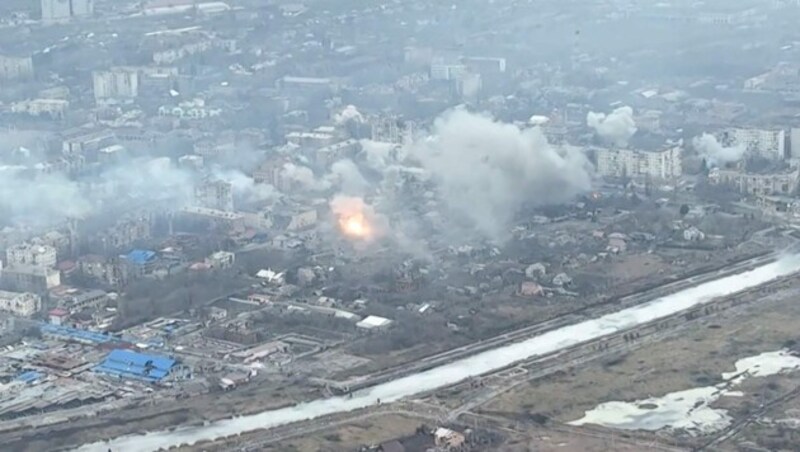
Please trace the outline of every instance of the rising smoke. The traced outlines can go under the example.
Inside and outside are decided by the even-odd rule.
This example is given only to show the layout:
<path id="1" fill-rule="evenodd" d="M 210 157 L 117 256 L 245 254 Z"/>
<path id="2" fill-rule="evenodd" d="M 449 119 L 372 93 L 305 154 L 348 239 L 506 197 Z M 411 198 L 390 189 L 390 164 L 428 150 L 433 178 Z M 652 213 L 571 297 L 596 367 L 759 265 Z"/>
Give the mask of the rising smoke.
<path id="1" fill-rule="evenodd" d="M 524 204 L 543 205 L 562 203 L 591 188 L 591 165 L 582 153 L 574 150 L 558 150 L 550 146 L 538 127 L 522 130 L 514 125 L 497 122 L 488 116 L 472 113 L 462 109 L 454 109 L 435 120 L 432 137 L 415 142 L 410 153 L 437 184 L 439 193 L 446 205 L 456 214 L 469 222 L 472 227 L 490 239 L 503 240 L 515 215 Z"/>
<path id="2" fill-rule="evenodd" d="M 298 185 L 303 190 L 315 190 L 324 189 L 324 184 L 317 180 L 312 170 L 305 166 L 288 162 L 283 165 L 281 172 L 282 177 Z"/>
<path id="3" fill-rule="evenodd" d="M 363 117 L 356 107 L 352 105 L 347 105 L 342 111 L 334 116 L 334 122 L 340 125 L 352 121 L 360 123 L 364 121 Z"/>
<path id="4" fill-rule="evenodd" d="M 604 140 L 621 147 L 626 146 L 632 136 L 636 133 L 637 129 L 635 121 L 633 117 L 633 111 L 631 107 L 624 106 L 616 109 L 607 115 L 603 113 L 589 112 L 587 116 L 587 125 L 591 128 Z"/>
<path id="5" fill-rule="evenodd" d="M 740 144 L 735 146 L 726 147 L 721 144 L 714 135 L 703 133 L 702 135 L 694 138 L 692 142 L 693 146 L 700 156 L 705 159 L 709 166 L 714 166 L 723 165 L 739 161 L 744 157 L 746 150 L 745 146 Z"/>
<path id="6" fill-rule="evenodd" d="M 44 173 L 33 167 L 17 166 L 4 166 L 5 170 L 0 173 L 0 212 L 6 220 L 12 222 L 22 220 L 27 224 L 47 225 L 57 223 L 68 217 L 85 218 L 94 215 L 102 215 L 104 211 L 122 208 L 130 210 L 162 204 L 170 208 L 177 209 L 193 203 L 193 186 L 202 176 L 177 167 L 167 157 L 151 158 L 143 157 L 123 161 L 94 175 L 87 174 L 78 181 L 57 173 Z M 269 199 L 276 194 L 270 185 L 255 184 L 252 178 L 237 170 L 227 169 L 213 169 L 210 174 L 215 178 L 233 183 L 234 196 L 246 202 L 254 202 Z"/>

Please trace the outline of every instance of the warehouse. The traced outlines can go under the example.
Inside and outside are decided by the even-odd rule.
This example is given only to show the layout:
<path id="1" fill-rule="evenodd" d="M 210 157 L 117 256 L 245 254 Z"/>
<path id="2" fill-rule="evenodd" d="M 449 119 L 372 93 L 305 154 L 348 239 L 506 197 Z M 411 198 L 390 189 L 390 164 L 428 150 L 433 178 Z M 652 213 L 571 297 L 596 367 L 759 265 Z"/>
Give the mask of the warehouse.
<path id="1" fill-rule="evenodd" d="M 103 361 L 94 370 L 98 372 L 125 378 L 140 380 L 151 382 L 157 382 L 162 380 L 169 374 L 176 362 L 174 359 L 158 355 L 143 354 L 124 349 L 115 349 L 110 352 Z"/>

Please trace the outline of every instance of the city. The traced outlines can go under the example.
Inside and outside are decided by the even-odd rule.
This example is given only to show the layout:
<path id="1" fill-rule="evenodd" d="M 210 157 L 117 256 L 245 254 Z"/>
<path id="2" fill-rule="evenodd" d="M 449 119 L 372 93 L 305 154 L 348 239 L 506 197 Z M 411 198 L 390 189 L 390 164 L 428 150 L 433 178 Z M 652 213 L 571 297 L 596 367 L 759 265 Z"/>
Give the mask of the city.
<path id="1" fill-rule="evenodd" d="M 520 451 L 791 451 L 800 445 L 800 345 L 797 334 L 800 252 L 800 62 L 800 2 L 793 0 L 672 0 L 459 0 L 450 2 L 354 0 L 7 0 L 0 3 L 0 441 L 13 451 Z"/>

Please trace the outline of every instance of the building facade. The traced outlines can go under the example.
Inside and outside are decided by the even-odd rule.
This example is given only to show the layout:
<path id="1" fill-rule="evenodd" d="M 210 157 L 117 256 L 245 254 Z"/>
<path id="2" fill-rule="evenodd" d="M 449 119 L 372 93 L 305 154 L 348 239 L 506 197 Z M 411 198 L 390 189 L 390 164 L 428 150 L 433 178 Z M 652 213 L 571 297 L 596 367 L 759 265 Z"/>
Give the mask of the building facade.
<path id="1" fill-rule="evenodd" d="M 131 102 L 139 95 L 139 74 L 137 70 L 133 68 L 118 67 L 107 70 L 93 72 L 93 90 L 96 103 L 123 102 L 121 103 Z"/>
<path id="2" fill-rule="evenodd" d="M 18 292 L 0 291 L 0 311 L 9 313 L 23 317 L 29 317 L 40 311 L 42 307 L 42 302 L 40 297 L 32 293 L 23 292 L 23 293 Z"/>
<path id="3" fill-rule="evenodd" d="M 54 267 L 57 262 L 57 251 L 55 247 L 49 245 L 24 243 L 10 247 L 6 250 L 6 264 L 10 267 L 21 265 L 26 265 L 38 267 Z"/>
<path id="4" fill-rule="evenodd" d="M 44 268 L 25 265 L 3 268 L 1 281 L 3 289 L 20 292 L 30 292 L 38 294 L 42 294 L 61 284 L 61 275 L 59 271 L 51 268 Z"/>
<path id="5" fill-rule="evenodd" d="M 92 15 L 94 11 L 94 0 L 41 0 L 41 9 L 43 22 L 48 23 L 69 21 L 72 17 L 87 17 Z"/>
<path id="6" fill-rule="evenodd" d="M 772 160 L 780 160 L 785 157 L 786 145 L 785 147 L 786 138 L 784 130 L 774 130 L 750 128 L 733 128 L 724 132 L 722 139 L 723 144 L 730 146 L 735 146 L 740 145 L 744 146 L 749 154 L 758 156 Z"/>
<path id="7" fill-rule="evenodd" d="M 29 56 L 14 56 L 0 55 L 0 79 L 7 80 L 23 80 L 33 77 L 34 71 L 33 58 Z"/>
<path id="8" fill-rule="evenodd" d="M 655 179 L 668 180 L 682 176 L 682 148 L 677 146 L 667 148 L 657 151 L 644 151 L 624 149 L 600 149 L 596 151 L 598 173 L 605 177 L 650 177 Z"/>
<path id="9" fill-rule="evenodd" d="M 732 186 L 742 193 L 759 196 L 778 195 L 788 195 L 796 193 L 800 179 L 800 169 L 794 168 L 788 170 L 770 173 L 758 174 L 750 173 L 737 169 L 730 170 L 722 169 L 716 169 L 709 176 L 712 181 L 719 184 Z"/>
<path id="10" fill-rule="evenodd" d="M 231 183 L 220 180 L 208 180 L 199 184 L 195 189 L 195 201 L 198 206 L 228 212 L 234 211 L 233 187 Z"/>

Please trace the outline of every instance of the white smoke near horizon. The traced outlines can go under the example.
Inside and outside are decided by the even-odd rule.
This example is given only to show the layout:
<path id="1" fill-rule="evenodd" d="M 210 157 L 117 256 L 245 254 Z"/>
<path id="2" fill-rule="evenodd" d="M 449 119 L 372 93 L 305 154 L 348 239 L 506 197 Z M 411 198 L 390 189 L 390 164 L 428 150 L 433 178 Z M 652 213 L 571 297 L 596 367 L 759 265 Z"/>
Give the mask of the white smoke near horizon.
<path id="1" fill-rule="evenodd" d="M 346 123 L 352 121 L 359 123 L 364 123 L 364 118 L 362 115 L 354 105 L 347 105 L 342 111 L 334 116 L 334 121 L 337 125 L 341 125 Z"/>
<path id="2" fill-rule="evenodd" d="M 638 131 L 633 115 L 633 108 L 626 106 L 614 109 L 610 114 L 591 112 L 587 113 L 587 125 L 591 128 L 603 139 L 612 143 L 617 146 L 626 146 L 629 140 Z"/>
<path id="3" fill-rule="evenodd" d="M 551 146 L 538 128 L 522 129 L 514 125 L 499 122 L 486 115 L 471 113 L 463 109 L 455 109 L 444 114 L 435 121 L 431 137 L 412 144 L 411 154 L 436 183 L 442 199 L 451 210 L 470 221 L 473 227 L 488 238 L 500 241 L 507 237 L 509 226 L 515 215 L 523 205 L 543 205 L 563 203 L 591 189 L 593 167 L 582 153 L 572 148 L 557 150 Z"/>
<path id="4" fill-rule="evenodd" d="M 723 165 L 739 161 L 744 158 L 746 152 L 746 148 L 743 144 L 727 147 L 722 145 L 713 134 L 704 133 L 694 138 L 692 142 L 693 146 L 700 156 L 705 159 L 709 166 Z"/>

